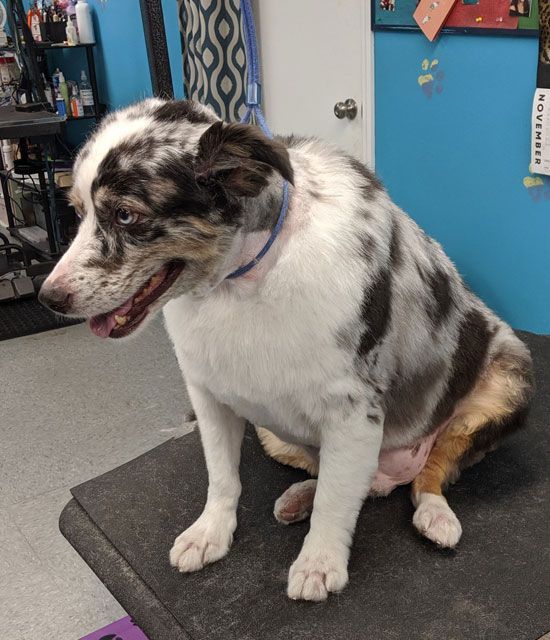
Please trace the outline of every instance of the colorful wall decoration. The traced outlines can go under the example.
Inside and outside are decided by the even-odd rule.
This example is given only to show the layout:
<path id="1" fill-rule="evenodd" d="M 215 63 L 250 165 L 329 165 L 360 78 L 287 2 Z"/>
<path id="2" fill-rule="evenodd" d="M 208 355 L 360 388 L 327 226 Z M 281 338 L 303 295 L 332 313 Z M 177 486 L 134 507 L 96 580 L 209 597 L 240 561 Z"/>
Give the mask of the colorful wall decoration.
<path id="1" fill-rule="evenodd" d="M 465 34 L 469 33 L 526 36 L 538 36 L 538 0 L 457 0 L 453 8 L 445 21 L 442 33 L 453 34 Z M 372 27 L 374 31 L 393 30 L 407 30 L 418 31 L 419 28 L 413 17 L 418 4 L 418 0 L 372 0 Z M 432 4 L 436 9 L 441 0 L 434 0 Z"/>

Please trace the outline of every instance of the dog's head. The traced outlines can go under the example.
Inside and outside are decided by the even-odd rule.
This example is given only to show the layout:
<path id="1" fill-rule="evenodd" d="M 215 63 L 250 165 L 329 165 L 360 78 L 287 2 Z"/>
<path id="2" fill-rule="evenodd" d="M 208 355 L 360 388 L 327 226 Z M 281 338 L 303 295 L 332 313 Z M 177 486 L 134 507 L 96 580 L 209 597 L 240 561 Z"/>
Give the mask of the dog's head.
<path id="1" fill-rule="evenodd" d="M 164 101 L 152 99 L 109 116 L 82 149 L 75 163 L 71 201 L 81 219 L 78 235 L 41 288 L 40 301 L 58 313 L 91 319 L 92 330 L 99 336 L 122 337 L 128 335 L 171 298 L 185 294 L 205 295 L 228 274 L 226 267 L 234 254 L 236 241 L 251 210 L 250 199 L 258 197 L 275 171 L 292 182 L 292 172 L 287 151 L 283 145 L 264 136 L 258 128 L 249 125 L 225 124 L 210 110 L 190 101 Z"/>

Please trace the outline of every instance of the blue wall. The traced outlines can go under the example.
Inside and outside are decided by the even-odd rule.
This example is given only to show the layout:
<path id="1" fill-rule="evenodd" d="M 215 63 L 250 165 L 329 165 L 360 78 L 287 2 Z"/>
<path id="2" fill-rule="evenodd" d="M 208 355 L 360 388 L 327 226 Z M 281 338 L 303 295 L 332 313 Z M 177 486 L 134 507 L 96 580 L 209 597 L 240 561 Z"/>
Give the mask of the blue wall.
<path id="1" fill-rule="evenodd" d="M 108 0 L 104 5 L 96 0 L 94 4 L 98 58 L 97 62 L 100 79 L 100 94 L 110 108 L 117 108 L 151 95 L 152 92 L 141 16 L 138 0 Z M 174 87 L 176 97 L 183 97 L 183 85 L 181 51 L 176 0 L 163 0 L 163 8 Z"/>
<path id="2" fill-rule="evenodd" d="M 499 314 L 515 327 L 550 334 L 550 178 L 535 179 L 529 174 L 531 105 L 535 84 L 537 42 L 534 38 L 471 36 L 443 36 L 434 44 L 429 43 L 421 34 L 395 33 L 376 33 L 376 168 L 394 200 L 403 208 L 431 235 L 440 241 L 471 287 Z M 419 85 L 418 77 L 427 73 L 420 68 L 424 59 L 440 61 L 432 70 L 431 93 Z"/>

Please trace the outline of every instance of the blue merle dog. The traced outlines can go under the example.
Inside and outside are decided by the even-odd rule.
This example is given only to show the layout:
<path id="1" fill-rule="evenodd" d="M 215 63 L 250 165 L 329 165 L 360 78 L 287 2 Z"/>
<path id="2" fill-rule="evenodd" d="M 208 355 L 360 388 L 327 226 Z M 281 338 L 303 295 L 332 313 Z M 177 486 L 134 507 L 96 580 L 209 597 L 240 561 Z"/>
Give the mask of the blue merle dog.
<path id="1" fill-rule="evenodd" d="M 288 595 L 293 599 L 321 600 L 346 586 L 348 557 L 357 517 L 367 494 L 387 494 L 397 484 L 412 483 L 415 528 L 438 545 L 453 547 L 461 536 L 461 525 L 443 495 L 444 487 L 520 425 L 531 395 L 531 360 L 527 349 L 514 333 L 467 288 L 439 244 L 425 235 L 392 201 L 376 177 L 362 164 L 322 141 L 297 137 L 268 139 L 254 126 L 222 123 L 213 112 L 197 104 L 151 99 L 108 116 L 83 148 L 76 161 L 71 199 L 82 221 L 75 240 L 42 287 L 41 301 L 59 313 L 89 318 L 92 330 L 101 337 L 122 338 L 138 332 L 161 308 L 197 416 L 209 475 L 208 497 L 202 516 L 176 539 L 169 559 L 182 572 L 194 571 L 227 555 L 237 523 L 236 512 L 241 488 L 238 467 L 246 419 L 257 426 L 265 449 L 280 461 L 308 469 L 316 477 L 291 487 L 275 504 L 276 518 L 287 523 L 311 516 L 310 529 L 289 574 Z M 258 254 L 272 233 L 281 212 L 284 182 L 289 185 L 288 211 L 279 234 L 263 258 L 239 278 L 226 277 Z"/>

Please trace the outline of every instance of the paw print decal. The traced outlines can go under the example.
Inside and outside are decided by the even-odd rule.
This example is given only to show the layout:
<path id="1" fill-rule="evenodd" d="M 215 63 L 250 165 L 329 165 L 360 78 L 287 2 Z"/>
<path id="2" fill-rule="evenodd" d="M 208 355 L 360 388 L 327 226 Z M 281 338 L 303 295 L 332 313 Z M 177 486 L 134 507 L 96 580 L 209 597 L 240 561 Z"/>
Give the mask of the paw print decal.
<path id="1" fill-rule="evenodd" d="M 436 59 L 430 60 L 426 58 L 421 62 L 421 68 L 423 73 L 418 76 L 418 83 L 427 98 L 431 98 L 435 90 L 436 94 L 441 94 L 443 90 L 444 71 L 439 68 L 439 61 Z"/>
<path id="2" fill-rule="evenodd" d="M 550 200 L 550 177 L 533 174 L 531 171 L 531 167 L 529 167 L 530 175 L 523 177 L 523 186 L 528 190 L 532 200 L 536 203 L 540 202 L 543 200 Z"/>

